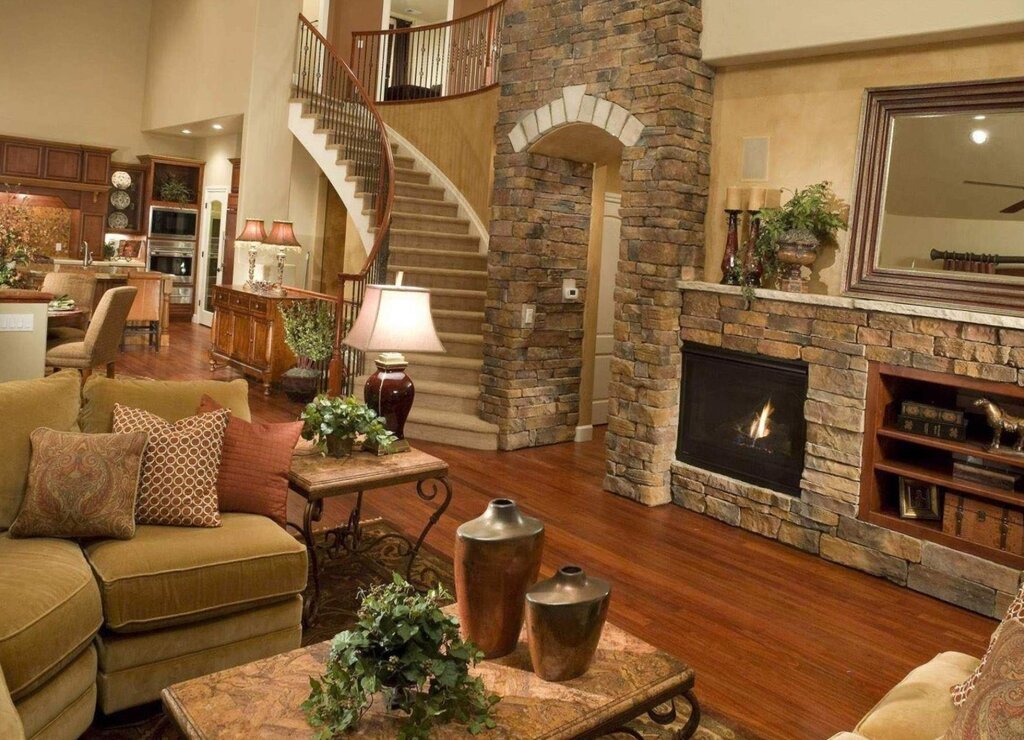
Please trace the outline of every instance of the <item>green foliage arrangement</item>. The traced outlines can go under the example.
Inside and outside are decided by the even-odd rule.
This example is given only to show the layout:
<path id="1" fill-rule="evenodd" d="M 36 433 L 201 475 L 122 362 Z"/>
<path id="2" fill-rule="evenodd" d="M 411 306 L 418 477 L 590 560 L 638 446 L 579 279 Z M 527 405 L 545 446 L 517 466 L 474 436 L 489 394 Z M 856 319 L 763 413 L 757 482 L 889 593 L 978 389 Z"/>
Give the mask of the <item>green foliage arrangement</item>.
<path id="1" fill-rule="evenodd" d="M 285 334 L 285 343 L 300 360 L 303 358 L 315 363 L 330 358 L 334 349 L 334 316 L 327 301 L 315 300 L 296 300 L 281 302 L 279 309 L 283 322 Z"/>
<path id="2" fill-rule="evenodd" d="M 181 177 L 173 175 L 167 175 L 163 180 L 159 188 L 160 199 L 166 202 L 186 203 L 190 203 L 194 202 L 194 194 L 192 190 Z"/>
<path id="3" fill-rule="evenodd" d="M 318 730 L 319 740 L 338 738 L 357 724 L 379 693 L 390 709 L 408 714 L 397 736 L 401 739 L 427 738 L 433 725 L 450 722 L 465 723 L 473 735 L 496 726 L 490 711 L 499 698 L 486 692 L 481 679 L 470 676 L 468 669 L 484 657 L 472 643 L 461 640 L 458 621 L 440 609 L 452 597 L 440 586 L 421 595 L 396 572 L 392 583 L 363 593 L 356 626 L 334 637 L 325 674 L 319 678 L 310 677 L 311 693 L 302 706 L 311 725 Z"/>
<path id="4" fill-rule="evenodd" d="M 329 438 L 352 439 L 361 434 L 366 435 L 366 440 L 385 450 L 390 449 L 397 440 L 396 436 L 385 427 L 383 418 L 353 396 L 345 397 L 331 397 L 325 394 L 320 394 L 312 402 L 308 403 L 299 418 L 305 423 L 301 435 L 305 439 L 315 441 L 322 449 L 326 447 Z"/>
<path id="5" fill-rule="evenodd" d="M 812 232 L 822 244 L 834 241 L 837 232 L 848 228 L 846 217 L 848 205 L 835 194 L 829 181 L 824 181 L 793 192 L 792 196 L 781 208 L 766 208 L 759 211 L 760 227 L 758 239 L 755 245 L 755 252 L 764 266 L 762 285 L 771 285 L 778 273 L 779 265 L 776 253 L 780 239 L 789 231 L 804 230 Z M 751 288 L 748 297 L 753 298 L 753 292 Z"/>

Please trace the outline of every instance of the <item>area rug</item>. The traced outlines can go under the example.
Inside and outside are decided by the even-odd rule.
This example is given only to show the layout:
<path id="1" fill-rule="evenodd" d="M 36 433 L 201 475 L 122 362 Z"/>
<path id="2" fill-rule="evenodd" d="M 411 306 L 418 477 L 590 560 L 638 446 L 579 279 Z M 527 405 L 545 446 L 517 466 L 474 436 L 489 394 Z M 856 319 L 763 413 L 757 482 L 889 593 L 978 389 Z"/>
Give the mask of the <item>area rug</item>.
<path id="1" fill-rule="evenodd" d="M 385 537 L 363 555 L 326 560 L 321 577 L 322 597 L 316 625 L 303 632 L 303 646 L 326 640 L 354 624 L 359 604 L 358 592 L 379 583 L 389 582 L 394 571 L 404 572 L 405 562 L 402 546 L 397 538 Z M 83 737 L 87 740 L 182 740 L 182 736 L 162 712 L 159 702 L 108 718 L 100 718 Z M 412 570 L 411 580 L 419 585 L 443 585 L 451 594 L 454 590 L 453 568 L 450 559 L 425 546 Z M 678 702 L 679 717 L 674 724 L 662 727 L 645 718 L 629 724 L 630 732 L 607 736 L 617 738 L 631 737 L 651 740 L 674 737 L 674 733 L 689 717 L 689 706 Z M 699 729 L 694 736 L 697 740 L 750 740 L 752 736 L 740 730 L 731 722 L 704 709 Z M 369 542 L 384 535 L 397 534 L 397 530 L 386 521 L 376 520 L 365 525 L 364 535 Z"/>

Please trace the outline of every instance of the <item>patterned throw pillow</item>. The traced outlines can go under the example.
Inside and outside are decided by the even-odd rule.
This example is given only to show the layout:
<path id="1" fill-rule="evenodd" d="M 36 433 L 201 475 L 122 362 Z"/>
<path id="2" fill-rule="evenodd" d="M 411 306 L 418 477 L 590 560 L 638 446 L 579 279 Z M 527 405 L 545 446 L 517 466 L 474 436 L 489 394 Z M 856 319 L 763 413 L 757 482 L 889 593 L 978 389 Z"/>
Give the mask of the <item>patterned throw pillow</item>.
<path id="1" fill-rule="evenodd" d="M 171 423 L 148 412 L 115 404 L 113 416 L 113 431 L 118 432 L 143 431 L 149 433 L 149 442 L 143 459 L 141 481 L 136 512 L 137 523 L 178 526 L 217 527 L 220 523 L 216 485 L 229 411 L 221 410 L 187 418 Z"/>
<path id="2" fill-rule="evenodd" d="M 1024 623 L 1024 587 L 1023 585 L 1011 603 L 1002 621 L 993 633 L 988 648 L 979 665 L 969 678 L 959 684 L 955 685 L 950 689 L 954 706 L 959 707 L 963 705 L 981 677 L 986 671 L 987 664 L 995 646 L 1003 631 L 1009 622 Z"/>
<path id="3" fill-rule="evenodd" d="M 11 537 L 45 536 L 69 538 L 99 537 L 130 539 L 135 535 L 135 504 L 147 435 L 142 432 L 127 434 L 87 434 L 56 431 L 40 427 L 30 434 L 32 452 L 25 496 L 20 510 L 10 529 Z"/>
<path id="4" fill-rule="evenodd" d="M 944 737 L 948 740 L 980 740 L 984 738 L 1024 738 L 1024 702 L 1021 697 L 1024 686 L 1024 623 L 1018 617 L 1003 622 L 986 656 L 985 666 Z"/>

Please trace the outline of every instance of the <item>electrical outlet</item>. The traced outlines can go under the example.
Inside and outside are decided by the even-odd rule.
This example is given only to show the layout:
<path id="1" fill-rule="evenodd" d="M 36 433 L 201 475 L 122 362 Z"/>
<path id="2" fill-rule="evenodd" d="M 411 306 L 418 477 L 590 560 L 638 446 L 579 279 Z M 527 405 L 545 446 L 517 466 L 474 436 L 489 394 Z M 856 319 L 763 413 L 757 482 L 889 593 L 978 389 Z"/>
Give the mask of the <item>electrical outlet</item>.
<path id="1" fill-rule="evenodd" d="M 34 323 L 32 314 L 4 314 L 0 316 L 0 332 L 29 332 L 33 331 Z"/>
<path id="2" fill-rule="evenodd" d="M 579 290 L 577 287 L 575 279 L 570 279 L 568 278 L 563 280 L 562 289 L 563 300 L 569 302 L 574 302 L 579 301 L 580 297 Z"/>
<path id="3" fill-rule="evenodd" d="M 522 306 L 522 327 L 527 328 L 534 326 L 535 316 L 535 305 L 531 304 L 527 304 Z"/>

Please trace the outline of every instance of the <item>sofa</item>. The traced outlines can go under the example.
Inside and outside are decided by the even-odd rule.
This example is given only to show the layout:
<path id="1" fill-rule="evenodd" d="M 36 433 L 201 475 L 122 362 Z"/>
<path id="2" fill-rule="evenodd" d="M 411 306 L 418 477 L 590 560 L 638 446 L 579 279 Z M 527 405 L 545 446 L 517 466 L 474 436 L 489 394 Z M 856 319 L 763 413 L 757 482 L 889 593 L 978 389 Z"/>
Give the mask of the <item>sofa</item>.
<path id="1" fill-rule="evenodd" d="M 832 740 L 936 740 L 943 737 L 951 724 L 957 711 L 953 704 L 950 689 L 970 677 L 980 663 L 979 659 L 962 653 L 945 652 L 913 670 L 881 699 L 860 721 L 853 732 L 843 732 L 833 736 Z"/>
<path id="2" fill-rule="evenodd" d="M 61 371 L 43 379 L 0 383 L 0 738 L 76 738 L 90 726 L 97 710 L 107 714 L 157 700 L 162 688 L 176 682 L 294 649 L 300 645 L 302 598 L 308 572 L 305 548 L 270 519 L 253 514 L 223 513 L 219 528 L 193 528 L 139 525 L 133 539 L 78 541 L 44 538 L 15 539 L 7 532 L 21 504 L 30 458 L 29 433 L 42 426 L 64 431 L 109 432 L 114 402 L 147 410 L 173 422 L 196 413 L 204 393 L 248 421 L 248 383 L 205 381 L 171 382 L 91 377 L 82 388 L 76 371 Z"/>

